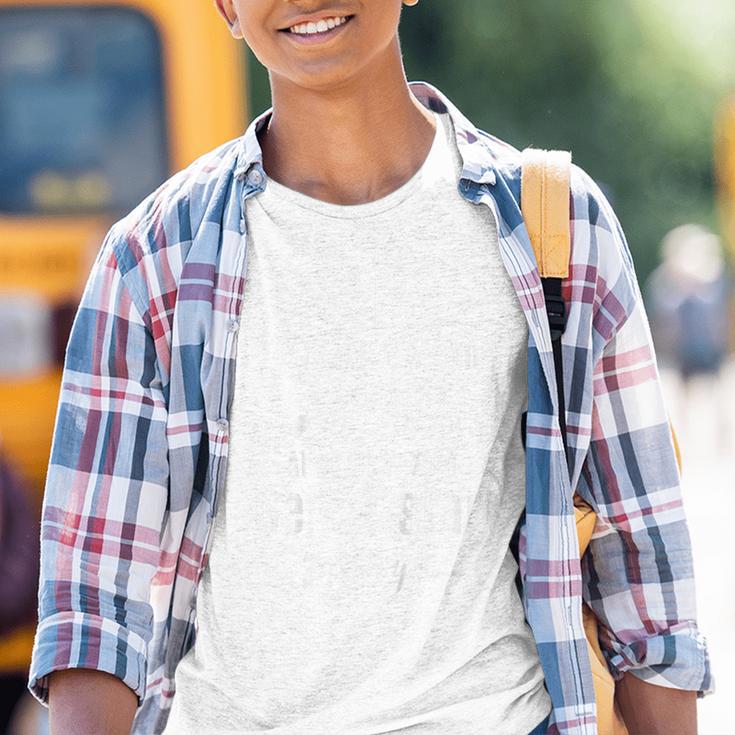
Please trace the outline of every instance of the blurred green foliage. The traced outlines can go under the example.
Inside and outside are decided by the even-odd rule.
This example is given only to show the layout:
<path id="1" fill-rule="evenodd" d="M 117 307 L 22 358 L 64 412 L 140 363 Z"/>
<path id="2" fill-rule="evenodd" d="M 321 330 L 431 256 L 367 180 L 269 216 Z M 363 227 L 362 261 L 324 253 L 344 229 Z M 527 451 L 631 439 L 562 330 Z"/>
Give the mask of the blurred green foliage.
<path id="1" fill-rule="evenodd" d="M 715 108 L 735 82 L 735 57 L 732 40 L 735 29 L 735 4 L 728 0 L 701 0 L 694 11 L 687 0 L 461 0 L 422 0 L 418 5 L 404 8 L 399 31 L 407 77 L 435 83 L 478 126 L 520 148 L 530 145 L 571 150 L 575 160 L 604 188 L 620 218 L 636 262 L 639 277 L 643 280 L 657 263 L 659 241 L 670 228 L 686 222 L 698 222 L 717 229 L 712 154 L 712 127 Z M 269 105 L 267 76 L 251 55 L 251 108 L 255 113 Z"/>

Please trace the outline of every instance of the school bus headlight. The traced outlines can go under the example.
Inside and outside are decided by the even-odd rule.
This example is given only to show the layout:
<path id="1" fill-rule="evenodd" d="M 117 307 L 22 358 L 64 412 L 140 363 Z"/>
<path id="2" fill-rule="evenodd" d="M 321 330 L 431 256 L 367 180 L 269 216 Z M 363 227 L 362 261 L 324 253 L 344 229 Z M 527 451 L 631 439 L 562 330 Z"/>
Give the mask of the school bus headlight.
<path id="1" fill-rule="evenodd" d="M 31 200 L 38 211 L 51 211 L 58 210 L 62 211 L 92 209 L 97 210 L 110 206 L 112 199 L 112 190 L 106 177 L 101 173 L 92 171 L 82 173 L 76 176 L 68 175 L 62 175 L 53 171 L 42 171 L 32 178 L 30 185 Z"/>

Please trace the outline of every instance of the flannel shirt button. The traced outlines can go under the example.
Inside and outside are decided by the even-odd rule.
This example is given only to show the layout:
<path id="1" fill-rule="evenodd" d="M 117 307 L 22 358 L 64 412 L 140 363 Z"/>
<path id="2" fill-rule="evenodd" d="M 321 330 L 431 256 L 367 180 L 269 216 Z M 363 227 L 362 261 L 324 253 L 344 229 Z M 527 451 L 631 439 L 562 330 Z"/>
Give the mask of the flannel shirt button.
<path id="1" fill-rule="evenodd" d="M 217 420 L 217 426 L 221 431 L 225 432 L 227 431 L 229 426 L 229 422 L 225 419 L 221 418 Z"/>
<path id="2" fill-rule="evenodd" d="M 249 183 L 255 186 L 259 186 L 263 179 L 263 175 L 258 168 L 252 168 L 248 174 L 247 178 Z"/>
<path id="3" fill-rule="evenodd" d="M 239 325 L 236 319 L 230 319 L 227 323 L 227 329 L 228 331 L 233 333 L 235 332 L 239 329 Z"/>

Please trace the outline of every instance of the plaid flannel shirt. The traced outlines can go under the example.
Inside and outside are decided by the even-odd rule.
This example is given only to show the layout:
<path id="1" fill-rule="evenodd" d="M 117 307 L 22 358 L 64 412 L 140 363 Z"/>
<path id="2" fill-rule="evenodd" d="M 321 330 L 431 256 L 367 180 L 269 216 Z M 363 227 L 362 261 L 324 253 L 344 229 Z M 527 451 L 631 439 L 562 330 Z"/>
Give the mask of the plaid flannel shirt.
<path id="1" fill-rule="evenodd" d="M 40 702 L 47 703 L 49 672 L 75 667 L 98 669 L 120 677 L 140 698 L 132 733 L 161 733 L 174 695 L 176 665 L 195 641 L 195 595 L 207 558 L 217 496 L 225 479 L 237 336 L 249 246 L 243 201 L 268 185 L 255 130 L 267 122 L 271 107 L 255 118 L 242 136 L 218 147 L 176 174 L 110 228 L 93 265 L 68 342 L 42 511 L 39 618 L 27 687 Z M 682 504 L 679 476 L 646 315 L 625 236 L 608 201 L 588 174 L 575 164 L 572 173 L 572 263 L 562 288 L 569 316 L 563 346 L 570 455 L 567 463 L 559 428 L 552 349 L 540 278 L 520 209 L 520 152 L 474 126 L 442 92 L 425 81 L 410 82 L 411 91 L 426 108 L 451 114 L 463 163 L 458 189 L 469 202 L 489 207 L 497 221 L 500 250 L 528 322 L 528 403 L 526 456 L 526 516 L 519 543 L 524 606 L 538 649 L 553 707 L 549 734 L 590 735 L 596 732 L 594 692 L 582 619 L 583 598 L 599 617 L 602 649 L 616 678 L 628 670 L 652 684 L 707 693 L 713 689 L 706 644 L 697 627 L 690 539 Z M 574 487 L 599 513 L 589 552 L 580 564 L 572 499 Z"/>

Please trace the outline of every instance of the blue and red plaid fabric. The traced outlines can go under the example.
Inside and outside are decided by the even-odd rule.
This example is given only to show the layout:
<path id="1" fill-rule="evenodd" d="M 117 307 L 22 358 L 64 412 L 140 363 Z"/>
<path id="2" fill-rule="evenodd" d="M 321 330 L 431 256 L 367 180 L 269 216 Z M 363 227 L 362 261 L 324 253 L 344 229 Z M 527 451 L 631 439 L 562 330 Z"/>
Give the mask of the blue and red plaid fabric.
<path id="1" fill-rule="evenodd" d="M 77 667 L 95 668 L 119 677 L 139 695 L 133 734 L 162 733 L 174 694 L 176 665 L 195 640 L 195 596 L 208 553 L 217 496 L 225 480 L 237 337 L 249 246 L 243 201 L 268 185 L 256 130 L 267 122 L 271 107 L 252 121 L 242 137 L 226 142 L 168 180 L 108 230 L 89 277 L 68 343 L 43 504 L 39 617 L 28 685 L 37 700 L 47 704 L 49 671 Z M 690 537 L 682 505 L 679 476 L 646 315 L 625 236 L 606 198 L 585 170 L 573 166 L 571 195 L 573 240 L 570 276 L 562 283 L 569 316 L 563 346 L 570 454 L 567 465 L 557 418 L 553 357 L 541 283 L 520 209 L 520 152 L 474 126 L 440 90 L 425 81 L 414 81 L 410 90 L 426 108 L 450 112 L 463 162 L 458 189 L 469 202 L 489 207 L 497 221 L 501 254 L 528 320 L 527 508 L 520 543 L 523 603 L 536 640 L 553 705 L 548 734 L 593 735 L 596 731 L 593 684 L 582 620 L 582 599 L 599 617 L 603 650 L 616 678 L 629 670 L 649 683 L 707 693 L 713 690 L 707 647 L 697 627 Z M 589 551 L 580 565 L 572 498 L 574 487 L 594 508 L 599 516 Z"/>

